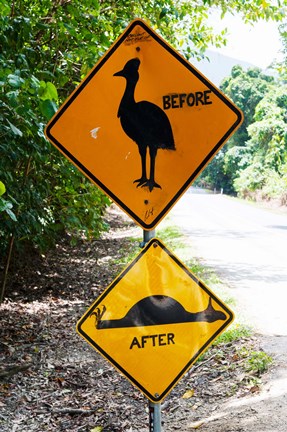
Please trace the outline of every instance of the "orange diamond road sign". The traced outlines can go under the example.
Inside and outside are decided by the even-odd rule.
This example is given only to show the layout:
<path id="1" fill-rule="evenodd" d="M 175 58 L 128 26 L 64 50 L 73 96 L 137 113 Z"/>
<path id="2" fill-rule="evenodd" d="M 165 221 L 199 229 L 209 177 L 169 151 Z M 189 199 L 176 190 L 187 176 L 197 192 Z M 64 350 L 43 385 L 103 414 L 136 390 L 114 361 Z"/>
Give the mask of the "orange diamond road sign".
<path id="1" fill-rule="evenodd" d="M 77 324 L 77 332 L 107 359 L 150 399 L 155 402 L 161 401 L 169 392 L 181 377 L 211 343 L 233 320 L 233 313 L 157 239 L 152 239 L 134 260 L 112 283 L 87 311 Z"/>
<path id="2" fill-rule="evenodd" d="M 45 132 L 48 139 L 88 177 L 144 229 L 152 229 L 157 225 L 219 149 L 241 124 L 243 116 L 240 110 L 196 69 L 146 24 L 140 20 L 134 20 L 95 66 L 50 121 Z"/>

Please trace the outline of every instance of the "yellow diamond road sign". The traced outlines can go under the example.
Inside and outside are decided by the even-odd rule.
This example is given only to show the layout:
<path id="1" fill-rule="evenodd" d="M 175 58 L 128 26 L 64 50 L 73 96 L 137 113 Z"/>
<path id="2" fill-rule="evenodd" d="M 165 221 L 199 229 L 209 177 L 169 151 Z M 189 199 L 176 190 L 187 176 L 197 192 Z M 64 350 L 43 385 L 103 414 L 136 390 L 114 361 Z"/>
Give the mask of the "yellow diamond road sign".
<path id="1" fill-rule="evenodd" d="M 198 357 L 211 343 L 233 320 L 233 313 L 157 239 L 153 239 L 148 244 L 128 267 L 121 273 L 87 311 L 77 324 L 77 332 L 105 357 L 151 400 L 157 402 L 163 399 Z"/>
<path id="2" fill-rule="evenodd" d="M 240 125 L 243 117 L 241 111 L 206 78 L 146 24 L 140 20 L 134 20 L 100 60 L 54 116 L 46 128 L 46 135 L 52 143 L 144 229 L 153 229 L 166 214 L 210 160 Z"/>

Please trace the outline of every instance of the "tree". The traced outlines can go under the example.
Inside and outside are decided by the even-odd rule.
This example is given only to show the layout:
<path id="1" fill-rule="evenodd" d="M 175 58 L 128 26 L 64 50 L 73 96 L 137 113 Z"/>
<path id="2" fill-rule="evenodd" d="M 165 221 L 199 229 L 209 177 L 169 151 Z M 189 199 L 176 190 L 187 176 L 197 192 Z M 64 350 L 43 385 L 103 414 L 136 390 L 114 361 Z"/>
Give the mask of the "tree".
<path id="1" fill-rule="evenodd" d="M 1 212 L 0 239 L 0 250 L 10 249 L 13 242 L 18 246 L 27 241 L 35 247 L 46 248 L 66 229 L 75 234 L 84 232 L 88 236 L 98 235 L 103 228 L 102 213 L 108 201 L 101 192 L 82 176 L 72 165 L 48 144 L 43 134 L 43 127 L 61 104 L 132 19 L 138 17 L 145 19 L 177 48 L 184 50 L 187 56 L 201 56 L 209 44 L 221 45 L 225 40 L 225 30 L 215 36 L 211 27 L 207 25 L 208 11 L 213 7 L 218 7 L 223 13 L 241 13 L 246 22 L 268 19 L 280 20 L 284 15 L 285 1 L 259 0 L 235 0 L 228 2 L 220 0 L 189 0 L 178 2 L 174 0 L 153 0 L 146 2 L 135 0 L 87 0 L 83 2 L 79 0 L 1 0 L 0 69 L 1 95 L 0 128 L 1 139 L 0 150 L 0 165 L 1 179 L 6 187 L 7 200 L 12 202 L 17 221 L 10 218 L 7 212 Z"/>
<path id="2" fill-rule="evenodd" d="M 280 84 L 275 87 L 272 86 L 270 90 L 258 104 L 255 109 L 254 122 L 248 126 L 248 133 L 250 138 L 246 143 L 246 151 L 248 152 L 250 160 L 248 166 L 240 172 L 234 183 L 235 188 L 242 197 L 250 192 L 259 191 L 265 199 L 278 198 L 286 192 L 287 180 L 286 176 L 287 158 L 287 85 Z"/>
<path id="3" fill-rule="evenodd" d="M 246 144 L 249 139 L 248 127 L 254 122 L 254 117 L 257 105 L 268 91 L 274 88 L 274 77 L 265 74 L 258 68 L 251 68 L 246 71 L 239 65 L 233 67 L 230 76 L 224 79 L 219 88 L 244 112 L 244 119 L 243 123 L 239 129 L 230 139 L 215 159 L 211 163 L 203 173 L 202 178 L 208 177 L 212 187 L 223 188 L 225 192 L 231 194 L 235 193 L 234 181 L 237 177 L 239 172 L 250 164 L 251 156 L 249 152 L 246 148 Z M 221 172 L 221 181 L 216 174 L 216 170 Z"/>
<path id="4" fill-rule="evenodd" d="M 6 213 L 12 220 L 16 221 L 17 219 L 13 211 L 12 212 L 13 205 L 12 203 L 6 200 L 1 196 L 4 195 L 6 191 L 6 188 L 3 182 L 1 180 L 0 182 L 0 213 L 2 212 L 6 212 Z"/>
<path id="5" fill-rule="evenodd" d="M 287 202 L 287 98 L 286 93 L 287 89 L 286 85 L 287 57 L 287 34 L 286 30 L 287 26 L 286 22 L 278 27 L 279 28 L 284 48 L 285 58 L 282 64 L 274 65 L 275 70 L 277 69 L 278 77 L 268 91 L 256 106 L 253 121 L 247 128 L 249 138 L 246 143 L 246 151 L 249 156 L 249 164 L 239 172 L 237 177 L 234 182 L 234 186 L 239 195 L 244 196 L 257 195 L 264 199 L 270 199 L 274 198 L 279 199 L 284 206 Z"/>

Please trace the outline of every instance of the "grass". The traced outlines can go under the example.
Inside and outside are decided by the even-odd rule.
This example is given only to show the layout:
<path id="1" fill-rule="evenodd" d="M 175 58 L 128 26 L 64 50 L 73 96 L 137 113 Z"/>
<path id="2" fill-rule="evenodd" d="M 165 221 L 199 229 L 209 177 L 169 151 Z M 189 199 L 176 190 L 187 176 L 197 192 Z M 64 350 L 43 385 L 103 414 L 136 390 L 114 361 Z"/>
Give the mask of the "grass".
<path id="1" fill-rule="evenodd" d="M 233 323 L 230 327 L 215 340 L 214 345 L 218 345 L 223 343 L 226 344 L 237 341 L 238 340 L 244 338 L 249 338 L 252 336 L 252 332 L 251 328 L 241 324 Z"/>
<path id="2" fill-rule="evenodd" d="M 245 348 L 241 348 L 240 354 L 245 360 L 244 364 L 246 372 L 250 372 L 255 375 L 258 376 L 262 375 L 263 373 L 267 371 L 269 367 L 272 363 L 272 358 L 263 351 L 249 351 Z"/>

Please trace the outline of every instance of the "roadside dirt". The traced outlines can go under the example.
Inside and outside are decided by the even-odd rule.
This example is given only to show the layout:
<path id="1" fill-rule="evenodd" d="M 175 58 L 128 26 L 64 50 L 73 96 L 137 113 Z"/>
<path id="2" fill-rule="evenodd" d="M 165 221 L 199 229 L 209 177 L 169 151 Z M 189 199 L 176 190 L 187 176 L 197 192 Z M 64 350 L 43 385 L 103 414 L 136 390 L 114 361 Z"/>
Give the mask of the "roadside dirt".
<path id="1" fill-rule="evenodd" d="M 69 245 L 68 239 L 63 239 L 54 251 L 43 257 L 30 257 L 11 278 L 5 302 L 0 308 L 1 329 L 0 350 L 0 432 L 66 431 L 71 432 L 107 432 L 148 431 L 148 403 L 145 397 L 123 377 L 104 359 L 76 334 L 75 327 L 77 321 L 91 304 L 123 268 L 122 257 L 128 255 L 135 245 L 130 236 L 137 236 L 141 232 L 113 206 L 106 216 L 112 229 L 98 240 L 91 242 L 83 241 L 76 246 Z M 256 336 L 229 343 L 224 343 L 210 348 L 202 360 L 194 365 L 162 403 L 162 428 L 164 432 L 199 430 L 205 432 L 262 432 L 286 432 L 287 398 L 286 363 L 277 348 L 287 340 Z M 276 353 L 272 366 L 263 376 L 247 369 L 248 362 L 244 352 L 266 350 L 271 353 L 273 348 Z"/>

